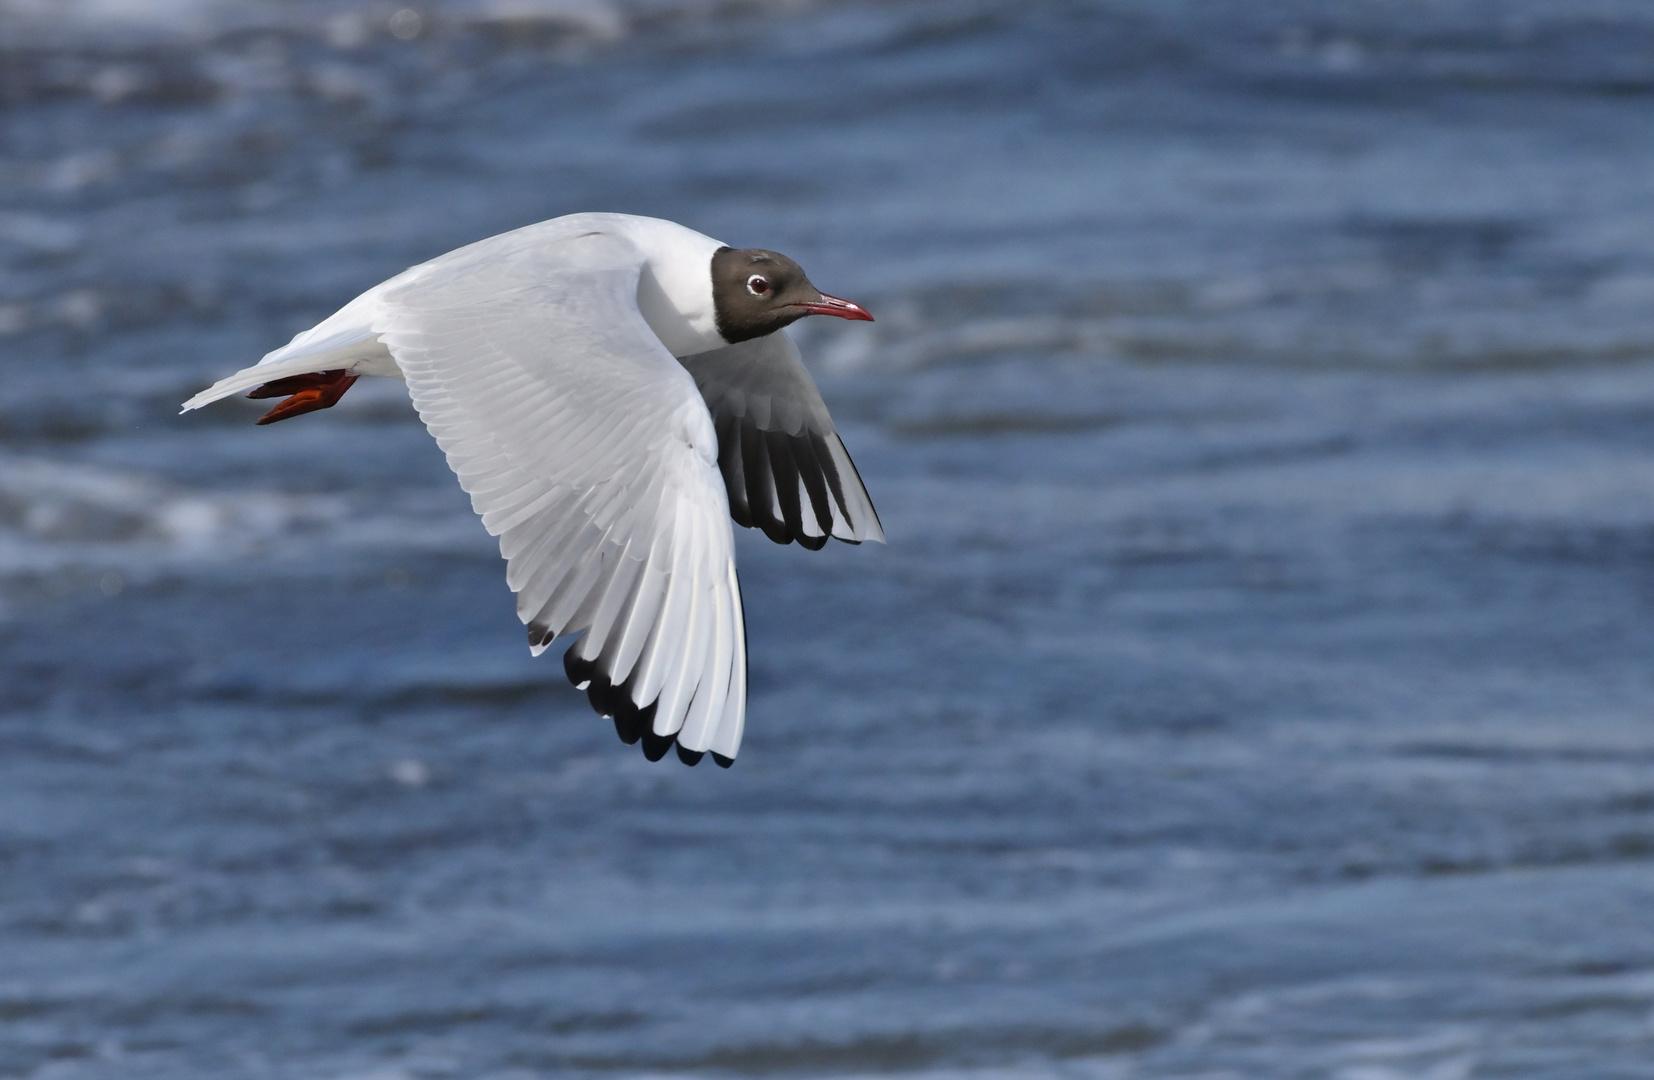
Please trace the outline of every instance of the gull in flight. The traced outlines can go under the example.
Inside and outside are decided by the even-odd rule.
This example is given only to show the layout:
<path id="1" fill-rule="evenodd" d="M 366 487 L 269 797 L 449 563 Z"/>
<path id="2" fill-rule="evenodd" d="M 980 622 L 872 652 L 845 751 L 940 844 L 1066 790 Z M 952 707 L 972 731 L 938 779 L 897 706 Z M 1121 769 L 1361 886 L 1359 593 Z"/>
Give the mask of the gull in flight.
<path id="1" fill-rule="evenodd" d="M 653 762 L 672 749 L 690 766 L 709 752 L 722 767 L 732 765 L 742 738 L 746 699 L 745 631 L 729 520 L 815 551 L 832 538 L 851 543 L 885 540 L 877 514 L 785 327 L 810 313 L 871 321 L 863 307 L 818 291 L 794 261 L 773 251 L 733 248 L 670 221 L 590 212 L 557 218 L 480 241 L 419 265 L 369 290 L 285 346 L 188 400 L 185 412 L 232 395 L 283 399 L 257 422 L 262 425 L 331 406 L 364 374 L 404 379 L 414 405 L 500 549 L 534 655 L 560 636 L 585 632 L 564 654 L 567 677 Z"/>

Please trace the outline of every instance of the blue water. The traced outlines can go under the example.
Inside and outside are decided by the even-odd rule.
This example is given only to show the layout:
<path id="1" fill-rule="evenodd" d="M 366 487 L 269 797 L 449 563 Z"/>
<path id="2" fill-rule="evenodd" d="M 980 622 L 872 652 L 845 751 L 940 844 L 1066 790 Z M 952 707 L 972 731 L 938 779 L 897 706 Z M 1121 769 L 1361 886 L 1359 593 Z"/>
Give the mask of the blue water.
<path id="1" fill-rule="evenodd" d="M 1309 2 L 485 3 L 29 2 L 0 8 L 0 1076 L 45 1080 L 844 1076 L 1396 1080 L 1654 1078 L 1654 12 L 1642 3 Z M 872 308 L 877 324 L 801 325 L 797 335 L 881 513 L 891 543 L 808 552 L 739 537 L 753 671 L 748 739 L 731 771 L 644 762 L 523 642 L 496 553 L 396 384 L 359 385 L 334 411 L 263 429 L 252 401 L 177 417 L 176 404 L 404 266 L 504 228 L 590 208 L 653 214 L 798 258 L 822 287 Z"/>

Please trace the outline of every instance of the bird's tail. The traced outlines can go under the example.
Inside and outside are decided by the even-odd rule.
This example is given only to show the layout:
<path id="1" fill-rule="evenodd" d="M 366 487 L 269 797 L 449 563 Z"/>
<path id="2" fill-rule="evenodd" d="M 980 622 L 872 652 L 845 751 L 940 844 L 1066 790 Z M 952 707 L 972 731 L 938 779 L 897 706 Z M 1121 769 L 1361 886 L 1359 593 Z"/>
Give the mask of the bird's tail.
<path id="1" fill-rule="evenodd" d="M 297 335 L 286 345 L 265 355 L 257 364 L 243 369 L 213 384 L 184 403 L 181 410 L 186 412 L 274 381 L 298 375 L 342 369 L 361 370 L 357 365 L 363 361 L 370 361 L 370 374 L 395 374 L 396 368 L 373 326 L 376 304 L 375 293 L 370 291 L 316 326 Z"/>
<path id="2" fill-rule="evenodd" d="M 220 380 L 183 403 L 182 412 L 190 411 L 222 399 L 255 389 L 264 384 L 285 378 L 340 367 L 337 363 L 329 364 L 326 357 L 304 356 L 272 363 L 260 363 L 246 368 Z"/>

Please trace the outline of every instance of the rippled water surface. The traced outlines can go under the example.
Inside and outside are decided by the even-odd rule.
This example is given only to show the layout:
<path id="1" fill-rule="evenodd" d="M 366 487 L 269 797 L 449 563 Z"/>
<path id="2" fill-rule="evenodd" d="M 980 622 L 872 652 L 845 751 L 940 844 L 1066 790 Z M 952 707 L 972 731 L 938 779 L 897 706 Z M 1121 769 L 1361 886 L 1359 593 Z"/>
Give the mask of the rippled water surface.
<path id="1" fill-rule="evenodd" d="M 391 5 L 9 0 L 0 11 L 0 1076 L 37 1078 L 1014 1077 L 1428 1080 L 1654 1078 L 1654 15 L 1640 2 L 1212 2 L 596 3 L 550 0 Z M 530 660 L 490 541 L 395 384 L 361 385 L 334 411 L 263 429 L 249 401 L 176 417 L 177 403 L 406 265 L 502 229 L 586 208 L 655 214 L 798 257 L 818 284 L 871 307 L 879 322 L 797 328 L 882 516 L 890 545 L 806 552 L 739 537 L 753 665 L 748 740 L 732 771 L 644 762 L 565 685 L 555 657 Z"/>

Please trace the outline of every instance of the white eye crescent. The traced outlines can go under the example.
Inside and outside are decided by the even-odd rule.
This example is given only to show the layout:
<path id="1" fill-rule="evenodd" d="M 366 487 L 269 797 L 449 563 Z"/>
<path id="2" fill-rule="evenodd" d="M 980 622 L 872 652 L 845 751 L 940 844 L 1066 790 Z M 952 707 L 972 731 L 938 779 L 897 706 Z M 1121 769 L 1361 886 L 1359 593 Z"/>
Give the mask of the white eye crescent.
<path id="1" fill-rule="evenodd" d="M 771 291 L 772 287 L 769 281 L 761 275 L 755 274 L 748 278 L 746 285 L 748 290 L 752 295 L 760 297 L 767 296 Z"/>

